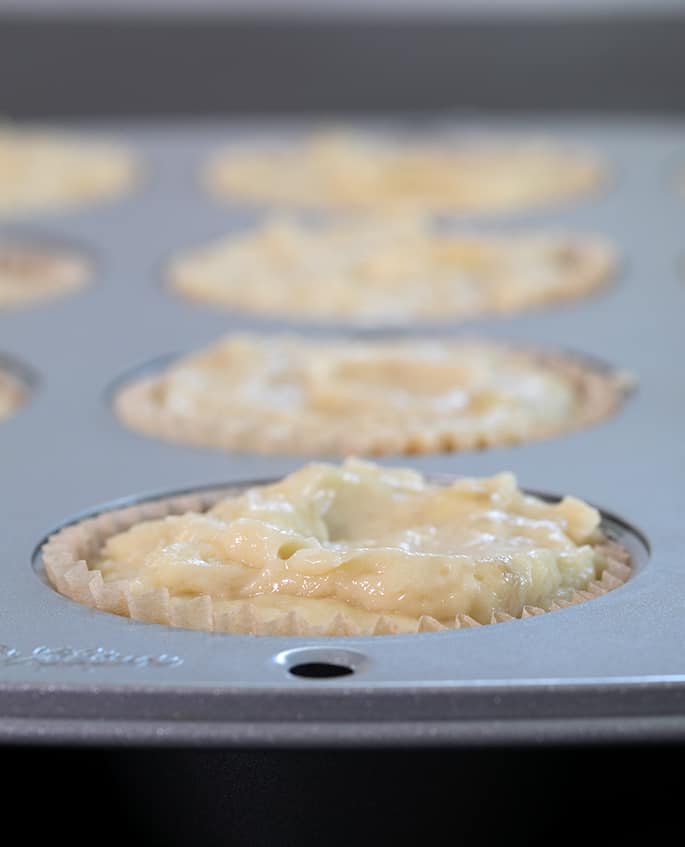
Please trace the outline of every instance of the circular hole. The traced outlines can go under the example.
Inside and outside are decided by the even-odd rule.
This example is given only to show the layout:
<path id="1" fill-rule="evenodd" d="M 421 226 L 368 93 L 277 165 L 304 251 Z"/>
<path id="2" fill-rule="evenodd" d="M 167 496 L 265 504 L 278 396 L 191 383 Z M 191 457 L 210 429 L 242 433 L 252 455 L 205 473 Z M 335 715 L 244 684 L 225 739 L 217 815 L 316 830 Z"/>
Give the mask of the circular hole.
<path id="1" fill-rule="evenodd" d="M 348 676 L 364 668 L 368 661 L 365 655 L 357 651 L 343 648 L 313 647 L 301 647 L 285 650 L 279 653 L 273 659 L 277 665 L 285 668 L 290 675 L 303 678 L 314 679 L 330 679 L 339 677 Z"/>
<path id="2" fill-rule="evenodd" d="M 289 667 L 289 673 L 298 677 L 311 678 L 332 678 L 346 676 L 354 673 L 354 669 L 348 666 L 324 662 L 307 662 L 298 664 Z"/>

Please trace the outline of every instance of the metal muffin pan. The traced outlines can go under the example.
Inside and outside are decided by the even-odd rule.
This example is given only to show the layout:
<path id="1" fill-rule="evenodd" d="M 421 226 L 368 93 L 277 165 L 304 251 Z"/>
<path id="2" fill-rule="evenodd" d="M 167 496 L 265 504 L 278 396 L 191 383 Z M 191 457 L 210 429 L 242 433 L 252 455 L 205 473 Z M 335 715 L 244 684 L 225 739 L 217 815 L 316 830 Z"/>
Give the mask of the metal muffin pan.
<path id="1" fill-rule="evenodd" d="M 0 425 L 0 732 L 4 741 L 240 745 L 470 744 L 508 741 L 653 739 L 685 736 L 685 491 L 685 440 L 682 436 L 685 288 L 680 278 L 685 202 L 674 181 L 685 145 L 685 122 L 534 118 L 495 121 L 444 115 L 428 123 L 434 133 L 463 130 L 551 138 L 601 153 L 610 169 L 610 180 L 598 195 L 524 214 L 461 218 L 465 225 L 491 231 L 543 228 L 601 234 L 614 241 L 622 258 L 617 280 L 593 296 L 503 319 L 449 325 L 440 332 L 485 336 L 545 347 L 569 349 L 635 374 L 639 385 L 616 416 L 590 428 L 545 441 L 482 452 L 387 458 L 385 464 L 406 464 L 428 473 L 484 475 L 510 469 L 525 489 L 580 496 L 618 517 L 613 531 L 626 539 L 636 557 L 636 572 L 626 586 L 585 604 L 527 620 L 456 631 L 408 636 L 309 639 L 210 634 L 145 624 L 95 611 L 61 597 L 46 583 L 36 550 L 50 531 L 104 505 L 197 487 L 277 477 L 300 466 L 302 458 L 224 453 L 159 442 L 123 428 L 111 412 L 111 389 L 122 376 L 165 355 L 193 350 L 234 329 L 295 330 L 293 323 L 261 321 L 186 303 L 159 283 L 166 261 L 179 250 L 258 220 L 266 210 L 221 202 L 205 194 L 197 170 L 216 147 L 238 136 L 306 132 L 307 122 L 256 121 L 78 125 L 77 129 L 127 140 L 146 171 L 138 190 L 114 202 L 0 225 L 0 234 L 14 231 L 84 246 L 95 260 L 93 283 L 70 296 L 0 315 L 0 352 L 35 375 L 26 407 Z M 352 669 L 346 676 L 319 679 L 294 676 L 289 669 L 296 663 L 332 663 Z M 381 128 L 402 131 L 414 121 L 401 116 Z M 324 335 L 332 330 L 302 326 L 300 331 Z"/>

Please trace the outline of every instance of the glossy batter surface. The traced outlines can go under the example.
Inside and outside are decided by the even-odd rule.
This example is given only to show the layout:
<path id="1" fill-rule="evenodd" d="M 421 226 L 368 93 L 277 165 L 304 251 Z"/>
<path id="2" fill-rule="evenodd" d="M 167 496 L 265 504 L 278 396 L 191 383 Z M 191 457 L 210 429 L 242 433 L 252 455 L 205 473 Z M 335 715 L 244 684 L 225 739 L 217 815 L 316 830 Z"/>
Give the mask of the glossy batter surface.
<path id="1" fill-rule="evenodd" d="M 140 523 L 108 539 L 90 568 L 100 570 L 105 582 L 126 581 L 134 595 L 167 588 L 173 601 L 208 595 L 212 600 L 215 619 L 249 601 L 255 614 L 265 620 L 291 611 L 311 625 L 320 626 L 340 615 L 367 631 L 382 615 L 400 631 L 415 631 L 418 619 L 426 615 L 447 626 L 461 613 L 486 624 L 494 611 L 519 616 L 526 604 L 546 608 L 600 577 L 605 564 L 599 512 L 572 496 L 553 505 L 522 493 L 510 473 L 483 479 L 466 479 L 444 486 L 431 484 L 413 470 L 389 469 L 349 459 L 341 466 L 311 463 L 277 483 L 248 490 L 245 494 L 221 500 L 205 513 L 188 513 Z"/>

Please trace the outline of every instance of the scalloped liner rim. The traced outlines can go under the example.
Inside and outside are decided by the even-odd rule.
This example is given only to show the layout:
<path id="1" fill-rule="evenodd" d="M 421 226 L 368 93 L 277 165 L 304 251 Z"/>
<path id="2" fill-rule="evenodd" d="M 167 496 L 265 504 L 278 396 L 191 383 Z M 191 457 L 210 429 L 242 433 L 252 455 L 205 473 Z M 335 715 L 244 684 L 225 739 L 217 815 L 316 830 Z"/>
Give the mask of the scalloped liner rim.
<path id="1" fill-rule="evenodd" d="M 191 511 L 203 512 L 225 496 L 245 491 L 244 485 L 194 494 L 179 495 L 105 512 L 61 529 L 49 537 L 41 549 L 42 559 L 51 585 L 62 595 L 91 608 L 144 622 L 219 633 L 282 636 L 357 636 L 398 634 L 399 630 L 390 618 L 379 615 L 372 631 L 364 631 L 352 620 L 338 614 L 327 625 L 314 627 L 295 612 L 286 613 L 267 621 L 261 620 L 253 604 L 247 601 L 235 610 L 214 613 L 212 599 L 208 594 L 190 598 L 171 598 L 167 588 L 159 588 L 143 594 L 132 593 L 128 580 L 105 582 L 99 570 L 89 570 L 88 560 L 112 534 L 126 530 L 138 522 Z M 549 610 L 534 606 L 525 606 L 519 618 L 500 612 L 492 612 L 491 625 L 545 614 L 599 597 L 623 585 L 631 576 L 630 555 L 624 547 L 612 540 L 597 547 L 605 553 L 607 563 L 600 579 L 592 581 L 585 589 L 574 592 L 568 600 L 552 604 Z M 450 627 L 425 614 L 416 620 L 416 633 L 483 626 L 468 615 L 458 614 Z"/>
<path id="2" fill-rule="evenodd" d="M 574 388 L 579 404 L 575 417 L 565 425 L 539 427 L 528 436 L 512 433 L 502 435 L 483 433 L 458 433 L 446 426 L 437 431 L 426 430 L 407 434 L 392 441 L 386 441 L 371 432 L 364 438 L 355 432 L 353 444 L 339 439 L 317 445 L 307 444 L 307 456 L 313 452 L 323 455 L 383 455 L 422 454 L 440 452 L 456 452 L 529 442 L 556 436 L 586 427 L 609 417 L 619 408 L 634 385 L 632 377 L 619 371 L 603 371 L 598 367 L 587 364 L 573 354 L 547 353 L 521 346 L 507 345 L 515 352 L 529 355 L 535 364 L 541 364 L 556 372 Z M 217 427 L 213 421 L 196 421 L 173 413 L 155 402 L 155 389 L 165 369 L 159 374 L 132 380 L 117 391 L 113 403 L 115 415 L 127 428 L 165 441 L 221 450 L 248 450 L 263 454 L 305 455 L 305 448 L 266 438 L 246 444 Z"/>
<path id="3" fill-rule="evenodd" d="M 574 273 L 570 273 L 557 289 L 515 304 L 502 305 L 494 304 L 470 311 L 440 310 L 413 316 L 416 320 L 441 322 L 468 321 L 491 317 L 511 315 L 559 304 L 587 296 L 609 285 L 617 274 L 620 263 L 612 243 L 602 237 L 551 233 L 546 236 L 551 241 L 562 241 L 582 257 Z M 230 298 L 214 297 L 196 289 L 195 280 L 199 274 L 197 270 L 187 273 L 191 263 L 201 261 L 196 256 L 213 245 L 209 242 L 172 257 L 166 268 L 166 283 L 171 292 L 187 302 L 204 305 L 215 310 L 234 310 L 253 317 L 280 318 L 305 322 L 312 325 L 326 326 L 340 322 L 334 315 L 310 313 L 295 309 L 273 309 L 250 306 Z M 341 321 L 351 328 L 377 327 L 400 328 L 407 324 L 405 319 L 385 321 L 377 317 L 358 316 L 350 315 Z M 507 232 L 491 236 L 467 232 L 464 236 L 469 240 L 496 241 L 508 238 Z M 240 236 L 252 235 L 253 230 Z"/>

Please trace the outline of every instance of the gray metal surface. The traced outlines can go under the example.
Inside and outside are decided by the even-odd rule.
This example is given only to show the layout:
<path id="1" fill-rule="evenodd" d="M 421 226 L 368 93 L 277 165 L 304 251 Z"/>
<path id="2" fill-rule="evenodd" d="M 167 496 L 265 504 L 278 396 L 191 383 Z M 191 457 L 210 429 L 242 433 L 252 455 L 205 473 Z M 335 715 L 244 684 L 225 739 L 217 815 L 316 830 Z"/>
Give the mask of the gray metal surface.
<path id="1" fill-rule="evenodd" d="M 634 12 L 650 15 L 660 11 L 683 11 L 683 0 L 422 0 L 420 5 L 411 0 L 302 0 L 196 0 L 190 5 L 182 0 L 99 0 L 97 7 L 87 0 L 0 0 L 0 11 L 36 15 L 47 14 L 51 16 L 88 14 L 93 15 L 185 16 L 205 13 L 230 16 L 238 14 L 303 14 L 309 16 L 336 16 L 354 14 L 365 16 L 391 16 L 403 15 L 424 17 L 428 14 L 438 13 L 456 17 L 477 13 L 481 15 L 572 15 L 580 13 L 621 15 Z"/>
<path id="2" fill-rule="evenodd" d="M 283 326 L 193 306 L 171 296 L 161 282 L 164 263 L 173 252 L 259 219 L 263 211 L 221 204 L 205 195 L 196 178 L 198 166 L 216 145 L 236 135 L 298 131 L 293 122 L 102 125 L 85 128 L 126 139 L 138 153 L 146 175 L 136 193 L 105 205 L 1 226 L 3 230 L 86 246 L 96 261 L 94 284 L 67 299 L 0 315 L 0 352 L 26 365 L 38 376 L 29 405 L 0 426 L 0 645 L 0 740 L 253 744 L 482 743 L 507 740 L 605 740 L 685 737 L 685 568 L 683 386 L 685 284 L 681 272 L 685 199 L 675 189 L 675 172 L 685 153 L 685 122 L 557 120 L 480 121 L 441 118 L 434 131 L 497 129 L 514 134 L 551 136 L 600 151 L 611 169 L 611 184 L 597 198 L 531 213 L 463 222 L 492 231 L 541 227 L 599 233 L 615 240 L 623 261 L 617 283 L 593 297 L 506 319 L 450 326 L 443 330 L 572 349 L 634 373 L 640 385 L 617 416 L 590 429 L 542 442 L 478 453 L 388 459 L 426 472 L 483 475 L 510 468 L 527 489 L 584 497 L 637 528 L 652 549 L 648 558 L 636 538 L 629 539 L 641 567 L 625 587 L 580 606 L 533 619 L 462 631 L 376 638 L 292 639 L 211 634 L 138 623 L 85 608 L 54 593 L 31 562 L 37 544 L 53 528 L 104 503 L 145 494 L 284 474 L 301 464 L 298 458 L 227 454 L 158 442 L 122 428 L 111 413 L 107 392 L 123 373 L 167 353 L 196 349 L 231 329 L 250 326 L 273 330 Z M 355 667 L 353 675 L 327 680 L 297 678 L 288 672 L 291 648 L 308 648 L 308 661 L 342 661 Z"/>
<path id="3" fill-rule="evenodd" d="M 194 3 L 185 3 L 188 15 L 101 14 L 99 4 L 90 3 L 88 13 L 44 14 L 0 11 L 0 111 L 13 118 L 126 117 L 272 114 L 379 113 L 465 109 L 556 112 L 593 111 L 599 114 L 685 114 L 685 6 L 669 8 L 646 1 L 641 12 L 635 3 L 619 14 L 596 2 L 591 13 L 585 3 L 574 13 L 515 12 L 513 6 L 496 14 L 479 2 L 479 12 L 459 14 L 431 12 L 424 2 L 414 4 L 417 14 L 364 14 L 358 5 L 344 14 L 259 13 L 254 7 L 242 16 L 205 13 Z M 88 84 L 84 84 L 84 56 L 88 56 Z M 28 73 L 26 55 L 32 56 Z"/>

